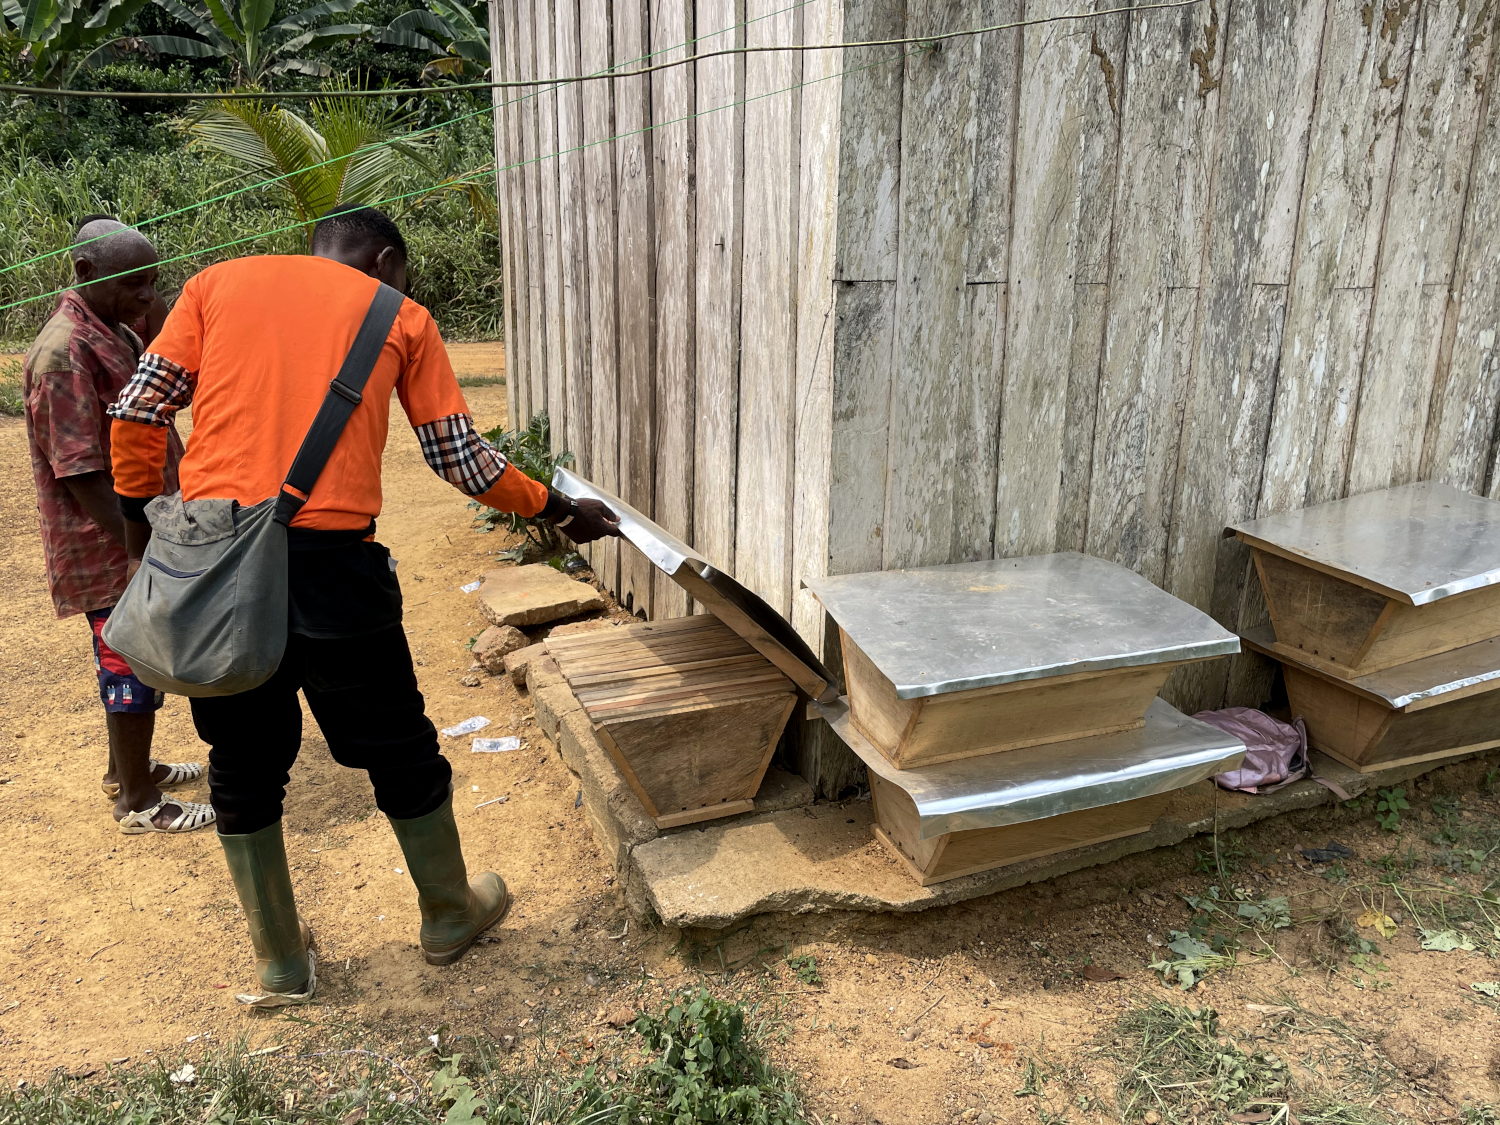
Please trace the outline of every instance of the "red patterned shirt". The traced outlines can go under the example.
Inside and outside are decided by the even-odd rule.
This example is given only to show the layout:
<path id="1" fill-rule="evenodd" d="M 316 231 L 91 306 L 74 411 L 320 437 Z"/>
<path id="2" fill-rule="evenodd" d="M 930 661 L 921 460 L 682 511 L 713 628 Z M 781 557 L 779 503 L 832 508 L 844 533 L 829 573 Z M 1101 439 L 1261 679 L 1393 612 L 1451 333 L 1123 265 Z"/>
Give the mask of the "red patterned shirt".
<path id="1" fill-rule="evenodd" d="M 109 329 L 76 292 L 67 292 L 25 357 L 23 391 L 42 538 L 51 593 L 59 618 L 115 605 L 125 588 L 127 556 L 124 547 L 99 527 L 63 483 L 64 478 L 111 469 L 109 408 L 134 375 L 141 347 L 140 341 L 128 328 Z M 183 447 L 174 429 L 169 432 L 163 492 L 177 491 L 177 465 Z"/>

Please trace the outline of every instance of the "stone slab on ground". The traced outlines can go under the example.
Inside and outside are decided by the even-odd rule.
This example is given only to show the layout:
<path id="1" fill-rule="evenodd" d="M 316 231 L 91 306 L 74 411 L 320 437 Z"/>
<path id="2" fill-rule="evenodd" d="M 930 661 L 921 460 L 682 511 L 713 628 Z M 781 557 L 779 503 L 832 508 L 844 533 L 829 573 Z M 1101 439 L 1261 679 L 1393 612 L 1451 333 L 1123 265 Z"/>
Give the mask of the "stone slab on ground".
<path id="1" fill-rule="evenodd" d="M 1238 828 L 1283 813 L 1328 804 L 1341 799 L 1313 780 L 1304 780 L 1277 792 L 1258 796 L 1218 792 L 1210 780 L 1174 793 L 1166 813 L 1146 833 L 1035 859 L 921 888 L 873 837 L 871 803 L 827 804 L 701 826 L 703 831 L 663 835 L 632 848 L 629 858 L 653 912 L 667 925 L 722 929 L 756 913 L 818 913 L 837 910 L 909 912 L 943 906 L 1046 880 L 1209 833 L 1218 830 Z M 1412 765 L 1377 773 L 1359 774 L 1315 752 L 1315 769 L 1351 796 L 1395 784 L 1478 755 Z"/>
<path id="2" fill-rule="evenodd" d="M 493 625 L 528 626 L 543 624 L 602 608 L 605 603 L 603 596 L 593 586 L 568 577 L 546 563 L 496 569 L 484 574 L 478 596 L 481 614 Z"/>

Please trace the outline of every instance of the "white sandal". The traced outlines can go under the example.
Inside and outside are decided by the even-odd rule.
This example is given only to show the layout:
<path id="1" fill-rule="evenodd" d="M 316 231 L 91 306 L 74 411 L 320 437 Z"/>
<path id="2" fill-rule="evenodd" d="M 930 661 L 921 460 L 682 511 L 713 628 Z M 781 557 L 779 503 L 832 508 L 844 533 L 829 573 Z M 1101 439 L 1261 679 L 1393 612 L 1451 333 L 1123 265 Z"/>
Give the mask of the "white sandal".
<path id="1" fill-rule="evenodd" d="M 146 810 L 128 812 L 118 823 L 122 834 L 169 833 L 182 833 L 197 830 L 215 823 L 216 815 L 211 805 L 163 797 L 155 806 Z M 182 812 L 165 828 L 157 826 L 154 821 L 155 816 L 168 804 L 182 808 Z"/>
<path id="2" fill-rule="evenodd" d="M 160 781 L 152 781 L 158 789 L 167 789 L 200 778 L 204 772 L 202 764 L 197 762 L 175 763 L 163 763 L 150 758 L 148 768 L 152 773 L 159 766 L 165 766 L 168 771 L 167 777 Z M 118 799 L 120 791 L 120 784 L 110 782 L 101 782 L 101 788 L 104 794 L 112 800 Z"/>
<path id="3" fill-rule="evenodd" d="M 260 1009 L 272 1009 L 284 1006 L 312 1003 L 316 987 L 315 965 L 316 959 L 312 949 L 308 947 L 307 952 L 309 975 L 302 992 L 288 993 L 236 994 L 235 998 L 238 1003 Z"/>

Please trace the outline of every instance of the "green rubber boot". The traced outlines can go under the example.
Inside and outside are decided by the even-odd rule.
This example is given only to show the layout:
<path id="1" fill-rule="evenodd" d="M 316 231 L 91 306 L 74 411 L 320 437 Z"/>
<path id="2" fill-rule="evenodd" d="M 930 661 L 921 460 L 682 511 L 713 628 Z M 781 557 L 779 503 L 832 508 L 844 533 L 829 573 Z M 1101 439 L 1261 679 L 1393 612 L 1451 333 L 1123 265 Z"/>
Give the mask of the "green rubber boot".
<path id="1" fill-rule="evenodd" d="M 511 903 L 504 881 L 496 873 L 486 872 L 469 882 L 454 816 L 451 794 L 439 808 L 422 817 L 411 819 L 388 818 L 400 845 L 418 892 L 422 919 L 420 941 L 427 963 L 444 966 L 458 960 L 482 932 L 502 919 Z"/>
<path id="2" fill-rule="evenodd" d="M 257 977 L 265 995 L 236 997 L 242 1002 L 257 1007 L 274 1007 L 311 1000 L 315 987 L 314 962 L 310 949 L 311 933 L 297 914 L 284 845 L 280 820 L 252 834 L 219 835 L 233 882 L 246 915 L 255 956 Z"/>

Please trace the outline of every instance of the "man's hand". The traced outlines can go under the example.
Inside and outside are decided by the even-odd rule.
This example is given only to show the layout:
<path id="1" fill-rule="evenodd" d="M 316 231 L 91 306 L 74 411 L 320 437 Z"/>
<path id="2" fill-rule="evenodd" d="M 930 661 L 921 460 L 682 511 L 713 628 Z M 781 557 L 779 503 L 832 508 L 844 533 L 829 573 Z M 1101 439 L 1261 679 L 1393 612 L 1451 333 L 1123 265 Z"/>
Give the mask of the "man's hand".
<path id="1" fill-rule="evenodd" d="M 605 536 L 620 536 L 619 520 L 615 513 L 602 502 L 594 499 L 581 499 L 576 501 L 573 513 L 558 521 L 556 527 L 575 543 L 580 544 L 589 543 Z"/>

